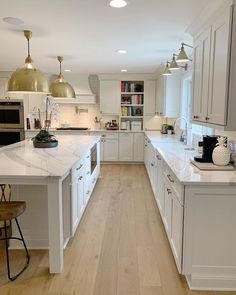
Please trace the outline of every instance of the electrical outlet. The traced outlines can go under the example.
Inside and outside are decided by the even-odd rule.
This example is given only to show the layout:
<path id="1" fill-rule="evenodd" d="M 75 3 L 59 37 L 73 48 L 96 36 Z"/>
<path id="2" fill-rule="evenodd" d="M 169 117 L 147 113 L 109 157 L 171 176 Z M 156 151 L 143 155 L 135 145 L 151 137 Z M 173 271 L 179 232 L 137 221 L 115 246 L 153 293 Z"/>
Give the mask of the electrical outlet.
<path id="1" fill-rule="evenodd" d="M 232 152 L 236 151 L 236 144 L 232 141 L 228 141 L 228 145 L 227 145 L 230 151 Z"/>

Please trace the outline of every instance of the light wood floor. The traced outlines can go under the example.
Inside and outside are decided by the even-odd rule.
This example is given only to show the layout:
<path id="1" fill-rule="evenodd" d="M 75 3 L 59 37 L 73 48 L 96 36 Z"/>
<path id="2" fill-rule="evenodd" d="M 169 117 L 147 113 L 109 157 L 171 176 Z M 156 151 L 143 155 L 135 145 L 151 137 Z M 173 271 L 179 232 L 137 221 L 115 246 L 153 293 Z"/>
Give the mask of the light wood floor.
<path id="1" fill-rule="evenodd" d="M 31 251 L 31 263 L 29 269 L 18 279 L 12 283 L 8 282 L 1 263 L 0 278 L 0 295 L 63 295 L 176 295 L 200 294 L 205 295 L 222 294 L 236 294 L 236 292 L 194 292 L 189 290 L 183 277 L 178 275 L 161 220 L 151 189 L 144 165 L 104 165 L 102 169 L 102 177 L 98 182 L 81 223 L 73 240 L 65 251 L 65 265 L 63 273 L 59 275 L 48 275 L 48 259 L 46 251 Z M 19 265 L 19 253 L 13 253 L 17 259 Z"/>

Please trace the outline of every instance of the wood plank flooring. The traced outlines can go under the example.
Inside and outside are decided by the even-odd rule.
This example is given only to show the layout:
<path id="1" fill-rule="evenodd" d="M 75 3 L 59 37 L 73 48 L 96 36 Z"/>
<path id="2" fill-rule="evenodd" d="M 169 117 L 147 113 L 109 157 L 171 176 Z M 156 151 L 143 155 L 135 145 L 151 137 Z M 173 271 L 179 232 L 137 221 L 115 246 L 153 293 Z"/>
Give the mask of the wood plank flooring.
<path id="1" fill-rule="evenodd" d="M 225 295 L 236 294 L 236 292 L 194 292 L 189 290 L 184 278 L 178 274 L 165 233 L 145 169 L 143 165 L 103 165 L 101 173 L 102 177 L 98 182 L 89 204 L 74 238 L 65 251 L 65 265 L 62 275 L 48 275 L 48 260 L 47 251 L 31 251 L 31 261 L 29 269 L 18 279 L 12 283 L 8 283 L 3 265 L 2 249 L 0 249 L 0 295 L 7 295 L 128 295 L 208 295 L 212 294 Z M 18 267 L 21 260 L 19 251 L 13 252 L 14 267 Z"/>

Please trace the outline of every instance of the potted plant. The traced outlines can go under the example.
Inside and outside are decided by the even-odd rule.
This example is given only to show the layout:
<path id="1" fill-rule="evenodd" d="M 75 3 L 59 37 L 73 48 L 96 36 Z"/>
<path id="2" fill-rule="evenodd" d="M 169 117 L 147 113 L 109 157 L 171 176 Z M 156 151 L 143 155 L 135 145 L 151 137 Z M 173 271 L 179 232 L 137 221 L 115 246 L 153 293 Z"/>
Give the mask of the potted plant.
<path id="1" fill-rule="evenodd" d="M 54 111 L 55 113 L 55 108 L 52 108 L 49 113 L 49 106 L 53 106 L 54 104 L 53 98 L 48 96 L 47 95 L 45 99 L 46 107 L 46 117 L 44 125 L 44 127 L 41 127 L 39 132 L 36 136 L 32 138 L 33 144 L 35 148 L 50 148 L 55 147 L 58 145 L 58 141 L 55 137 L 55 136 L 49 133 L 49 128 L 50 126 L 53 113 Z"/>

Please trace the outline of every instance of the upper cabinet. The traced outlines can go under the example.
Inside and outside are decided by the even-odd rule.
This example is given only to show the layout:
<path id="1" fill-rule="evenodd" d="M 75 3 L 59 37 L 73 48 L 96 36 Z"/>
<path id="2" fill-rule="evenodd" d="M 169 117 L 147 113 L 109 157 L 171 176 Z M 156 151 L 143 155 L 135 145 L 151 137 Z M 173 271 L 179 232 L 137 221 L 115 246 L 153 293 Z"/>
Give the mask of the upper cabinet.
<path id="1" fill-rule="evenodd" d="M 147 80 L 145 83 L 145 94 L 144 107 L 144 111 L 145 115 L 155 115 L 155 106 L 156 88 L 156 81 L 154 80 Z"/>
<path id="2" fill-rule="evenodd" d="M 236 34 L 235 23 L 231 22 L 236 15 L 233 16 L 233 11 L 232 6 L 228 6 L 221 9 L 214 17 L 210 18 L 210 24 L 194 38 L 194 60 L 193 83 L 192 121 L 206 124 L 212 127 L 228 130 L 236 130 L 236 121 L 235 117 L 236 105 L 235 99 L 234 99 L 236 87 L 234 86 L 236 77 L 235 66 L 235 38 Z"/>
<path id="3" fill-rule="evenodd" d="M 8 78 L 7 78 L 3 77 L 5 78 L 0 78 L 0 99 L 6 98 L 7 96 L 7 84 Z"/>
<path id="4" fill-rule="evenodd" d="M 120 113 L 120 81 L 116 80 L 100 80 L 100 110 L 102 114 L 110 114 L 119 115 Z"/>
<path id="5" fill-rule="evenodd" d="M 156 113 L 157 115 L 171 118 L 175 118 L 179 116 L 180 105 L 181 87 L 181 71 L 174 71 L 171 76 L 166 76 L 160 75 L 159 79 L 157 81 L 156 89 L 157 87 L 156 96 Z"/>

